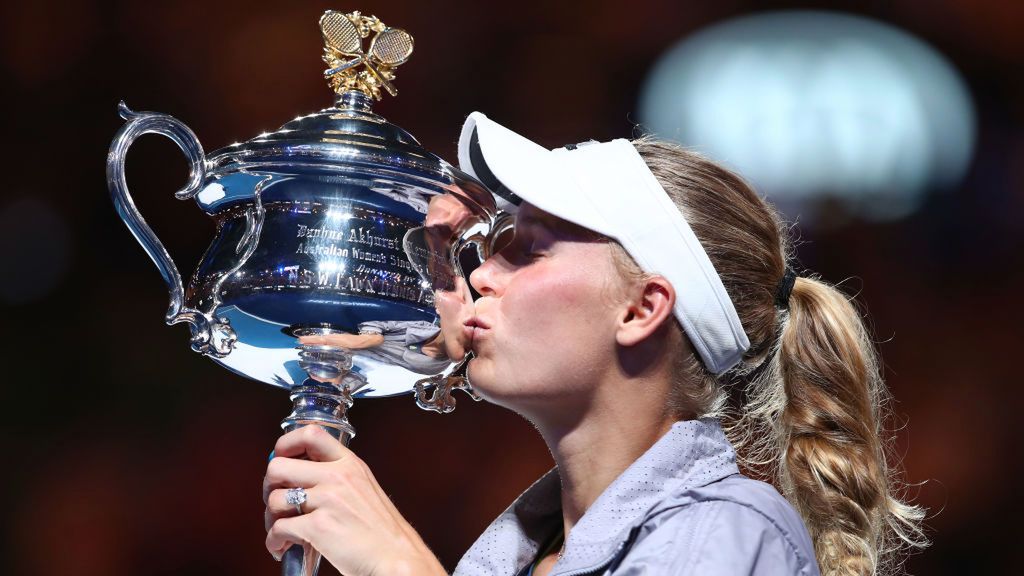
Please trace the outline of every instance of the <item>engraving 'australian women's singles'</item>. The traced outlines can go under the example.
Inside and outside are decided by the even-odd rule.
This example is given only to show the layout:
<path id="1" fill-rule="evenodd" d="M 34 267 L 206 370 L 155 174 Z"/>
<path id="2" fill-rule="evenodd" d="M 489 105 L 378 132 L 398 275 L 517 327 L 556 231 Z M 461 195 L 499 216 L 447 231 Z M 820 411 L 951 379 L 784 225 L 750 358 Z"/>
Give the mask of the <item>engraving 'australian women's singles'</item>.
<path id="1" fill-rule="evenodd" d="M 454 408 L 453 389 L 472 391 L 463 375 L 465 352 L 451 358 L 444 345 L 443 318 L 435 307 L 435 291 L 452 289 L 460 272 L 459 255 L 469 247 L 486 256 L 490 242 L 507 220 L 484 185 L 420 146 L 413 136 L 374 113 L 371 104 L 385 92 L 396 96 L 395 71 L 413 52 L 412 36 L 371 16 L 327 11 L 320 19 L 327 79 L 336 96 L 333 106 L 286 123 L 278 130 L 206 154 L 192 130 L 167 114 L 131 111 L 122 101 L 119 113 L 126 121 L 112 142 L 107 161 L 108 185 L 116 210 L 162 274 L 171 295 L 165 322 L 190 326 L 191 348 L 238 374 L 289 391 L 294 410 L 281 424 L 286 431 L 308 424 L 319 424 L 345 444 L 355 435 L 346 413 L 355 398 L 414 393 L 419 407 L 444 413 Z M 138 137 L 151 132 L 171 138 L 187 156 L 190 170 L 187 184 L 174 196 L 193 200 L 216 223 L 216 235 L 186 287 L 170 255 L 136 208 L 124 179 L 126 151 Z M 321 557 L 315 550 L 292 546 L 282 559 L 284 574 L 314 575 Z"/>

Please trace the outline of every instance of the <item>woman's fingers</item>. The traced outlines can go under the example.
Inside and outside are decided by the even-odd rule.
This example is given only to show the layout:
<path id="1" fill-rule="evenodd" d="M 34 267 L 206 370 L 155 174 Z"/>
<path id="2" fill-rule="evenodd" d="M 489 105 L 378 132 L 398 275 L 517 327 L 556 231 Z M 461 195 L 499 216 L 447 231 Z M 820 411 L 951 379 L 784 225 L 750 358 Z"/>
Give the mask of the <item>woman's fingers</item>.
<path id="1" fill-rule="evenodd" d="M 412 528 L 397 511 L 362 460 L 350 454 L 337 460 L 320 462 L 283 457 L 274 458 L 268 466 L 264 483 L 265 519 L 267 549 L 277 560 L 290 546 L 297 545 L 316 549 L 343 574 L 381 574 L 393 573 L 384 566 L 394 561 L 431 567 L 416 573 L 442 574 L 443 570 Z M 307 497 L 300 510 L 287 502 L 288 488 L 303 487 Z M 282 448 L 287 452 L 290 446 L 286 443 Z M 315 439 L 315 431 L 309 436 Z"/>
<path id="2" fill-rule="evenodd" d="M 430 560 L 432 567 L 436 562 L 419 537 L 397 511 L 364 462 L 319 426 L 308 426 L 283 435 L 275 446 L 275 456 L 268 465 L 263 485 L 263 499 L 267 506 L 265 513 L 266 545 L 269 552 L 277 559 L 292 545 L 314 547 L 343 573 L 372 574 L 379 562 L 396 554 Z M 307 497 L 300 510 L 287 502 L 288 488 L 303 487 Z M 300 459 L 295 456 L 309 456 L 312 460 Z"/>
<path id="3" fill-rule="evenodd" d="M 338 460 L 354 454 L 329 433 L 320 426 L 316 425 L 308 425 L 285 434 L 278 439 L 274 449 L 275 456 L 294 458 L 305 456 L 312 460 L 321 462 Z"/>
<path id="4" fill-rule="evenodd" d="M 263 500 L 265 504 L 269 504 L 269 496 L 272 491 L 281 488 L 291 488 L 298 487 L 309 488 L 324 483 L 336 481 L 341 477 L 338 471 L 314 461 L 280 457 L 275 457 L 268 465 L 263 484 Z"/>
<path id="5" fill-rule="evenodd" d="M 265 515 L 265 530 L 269 531 L 275 521 L 282 518 L 289 518 L 300 514 L 299 510 L 295 505 L 287 503 L 287 495 L 290 489 L 286 488 L 280 488 L 271 491 L 267 499 Z M 323 506 L 323 497 L 321 489 L 315 486 L 304 490 L 308 499 L 301 506 L 301 514 L 307 514 Z"/>
<path id="6" fill-rule="evenodd" d="M 269 528 L 265 543 L 267 549 L 275 559 L 279 560 L 285 551 L 292 545 L 309 546 L 311 534 L 306 533 L 313 527 L 308 515 L 295 517 L 278 519 Z"/>

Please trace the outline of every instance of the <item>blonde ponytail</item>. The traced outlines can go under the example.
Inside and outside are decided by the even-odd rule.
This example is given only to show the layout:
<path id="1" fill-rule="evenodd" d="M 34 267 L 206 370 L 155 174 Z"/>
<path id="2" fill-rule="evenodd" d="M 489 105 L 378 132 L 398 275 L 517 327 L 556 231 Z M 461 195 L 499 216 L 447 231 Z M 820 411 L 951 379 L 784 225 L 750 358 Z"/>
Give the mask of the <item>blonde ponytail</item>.
<path id="1" fill-rule="evenodd" d="M 812 537 L 823 575 L 864 575 L 889 572 L 895 569 L 892 552 L 904 544 L 921 547 L 925 542 L 919 524 L 925 514 L 920 508 L 903 504 L 897 496 L 886 458 L 884 412 L 890 399 L 879 371 L 877 356 L 869 334 L 854 304 L 835 288 L 814 278 L 797 278 L 790 297 L 788 312 L 783 312 L 781 336 L 767 379 L 762 379 L 746 407 L 744 416 L 759 418 L 772 429 L 773 446 L 763 445 L 757 459 L 764 461 L 777 454 L 776 480 L 783 492 L 803 516 Z"/>
<path id="2" fill-rule="evenodd" d="M 717 378 L 704 369 L 692 351 L 678 359 L 678 382 L 669 406 L 681 414 L 721 417 L 745 470 L 774 483 L 802 515 L 814 542 L 820 570 L 825 576 L 890 574 L 900 570 L 898 549 L 928 545 L 921 528 L 924 509 L 901 502 L 901 487 L 887 447 L 891 435 L 886 429 L 889 400 L 872 340 L 854 303 L 836 288 L 814 277 L 797 277 L 788 300 L 788 310 L 776 307 L 776 290 L 792 255 L 787 230 L 777 212 L 735 174 L 680 146 L 644 137 L 633 144 L 688 221 L 718 271 L 752 345 L 738 366 Z"/>

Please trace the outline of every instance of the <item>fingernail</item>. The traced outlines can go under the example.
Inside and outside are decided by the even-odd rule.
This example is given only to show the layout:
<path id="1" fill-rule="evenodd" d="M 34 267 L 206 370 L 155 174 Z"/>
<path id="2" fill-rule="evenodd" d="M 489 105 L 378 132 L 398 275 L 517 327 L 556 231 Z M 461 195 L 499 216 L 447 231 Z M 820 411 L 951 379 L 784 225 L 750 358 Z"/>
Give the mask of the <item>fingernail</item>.
<path id="1" fill-rule="evenodd" d="M 277 552 L 273 553 L 272 554 L 272 555 L 276 561 L 280 562 L 282 557 L 283 556 L 279 553 L 275 553 Z"/>
<path id="2" fill-rule="evenodd" d="M 269 455 L 268 460 L 268 461 L 272 460 L 275 456 L 275 450 L 272 450 Z"/>

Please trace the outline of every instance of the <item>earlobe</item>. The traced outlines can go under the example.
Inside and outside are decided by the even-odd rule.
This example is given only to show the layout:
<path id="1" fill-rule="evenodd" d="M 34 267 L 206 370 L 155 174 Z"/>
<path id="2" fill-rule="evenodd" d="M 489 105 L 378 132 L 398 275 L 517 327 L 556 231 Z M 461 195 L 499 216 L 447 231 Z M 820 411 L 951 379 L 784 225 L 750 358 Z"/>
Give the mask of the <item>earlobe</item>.
<path id="1" fill-rule="evenodd" d="M 659 329 L 672 316 L 675 300 L 675 293 L 671 284 L 663 276 L 654 276 L 644 281 L 633 298 L 626 303 L 628 307 L 622 313 L 616 335 L 617 344 L 624 346 L 633 346 L 647 339 Z"/>

